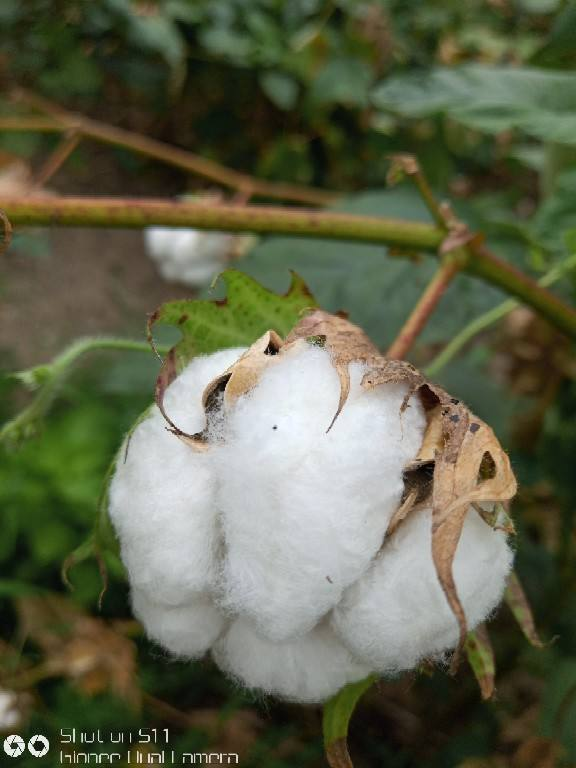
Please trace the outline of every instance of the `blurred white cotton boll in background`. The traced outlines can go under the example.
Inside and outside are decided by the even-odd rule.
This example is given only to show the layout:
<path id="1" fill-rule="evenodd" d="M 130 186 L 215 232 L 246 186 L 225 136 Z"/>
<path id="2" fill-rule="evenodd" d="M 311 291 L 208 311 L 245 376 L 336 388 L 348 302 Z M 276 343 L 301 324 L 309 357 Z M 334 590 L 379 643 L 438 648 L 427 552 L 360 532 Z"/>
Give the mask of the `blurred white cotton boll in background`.
<path id="1" fill-rule="evenodd" d="M 459 634 L 458 625 L 438 580 L 432 558 L 431 513 L 429 509 L 415 513 L 404 522 L 386 544 L 371 568 L 346 594 L 334 613 L 333 626 L 337 634 L 356 656 L 382 673 L 394 673 L 412 668 L 425 659 L 433 658 L 456 646 Z M 468 628 L 472 629 L 488 617 L 501 600 L 514 557 L 504 532 L 491 528 L 474 509 L 469 508 L 453 565 L 455 584 L 468 621 Z"/>
<path id="2" fill-rule="evenodd" d="M 301 703 L 317 703 L 329 698 L 345 685 L 365 678 L 370 672 L 370 668 L 354 659 L 349 651 L 342 645 L 328 626 L 322 623 L 305 635 L 287 641 L 275 643 L 261 636 L 246 619 L 237 619 L 213 648 L 213 655 L 218 666 L 247 687 Z"/>
<path id="3" fill-rule="evenodd" d="M 147 252 L 156 265 L 162 277 L 169 281 L 181 282 L 192 287 L 207 285 L 214 276 L 224 268 L 233 253 L 236 237 L 230 234 L 217 232 L 208 232 L 191 229 L 152 227 L 144 231 L 145 244 Z"/>

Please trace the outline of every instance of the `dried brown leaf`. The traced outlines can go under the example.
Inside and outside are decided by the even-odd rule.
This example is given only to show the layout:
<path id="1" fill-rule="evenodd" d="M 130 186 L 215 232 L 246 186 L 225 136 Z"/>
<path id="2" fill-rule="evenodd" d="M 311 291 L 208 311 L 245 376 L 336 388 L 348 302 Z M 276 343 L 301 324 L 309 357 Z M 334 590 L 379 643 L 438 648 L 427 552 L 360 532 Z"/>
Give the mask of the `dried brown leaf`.
<path id="1" fill-rule="evenodd" d="M 452 566 L 468 507 L 475 502 L 505 502 L 516 494 L 516 483 L 509 460 L 490 427 L 473 415 L 465 405 L 428 381 L 411 364 L 397 360 L 387 360 L 381 357 L 364 376 L 362 385 L 369 389 L 389 383 L 404 382 L 409 386 L 402 408 L 408 407 L 410 398 L 417 393 L 427 414 L 428 425 L 417 462 L 407 469 L 413 473 L 428 461 L 434 463 L 433 482 L 431 486 L 433 514 L 432 539 L 432 554 L 439 580 L 460 628 L 460 641 L 458 651 L 463 646 L 467 632 L 466 617 L 458 595 L 452 572 Z M 426 489 L 422 488 L 421 498 L 426 496 Z M 487 477 L 483 471 L 487 464 L 488 468 Z"/>
<path id="2" fill-rule="evenodd" d="M 205 408 L 209 405 L 211 398 L 216 390 L 224 383 L 224 404 L 228 407 L 232 406 L 237 399 L 252 389 L 258 382 L 264 370 L 271 364 L 283 345 L 283 341 L 275 331 L 269 330 L 252 345 L 242 356 L 219 377 L 209 384 L 206 388 L 203 395 L 203 404 Z"/>
<path id="3" fill-rule="evenodd" d="M 490 699 L 494 695 L 495 687 L 495 666 L 494 653 L 488 632 L 485 624 L 480 624 L 474 631 L 469 633 L 467 638 L 465 647 L 467 658 L 474 673 L 480 688 L 482 699 L 486 700 Z"/>
<path id="4" fill-rule="evenodd" d="M 354 361 L 366 361 L 375 360 L 380 356 L 380 352 L 363 330 L 343 317 L 325 312 L 321 310 L 314 310 L 303 317 L 286 338 L 287 347 L 298 340 L 314 337 L 321 337 L 325 339 L 324 345 L 329 351 L 340 382 L 340 397 L 336 412 L 327 430 L 331 429 L 346 403 L 350 389 L 349 364 Z"/>
<path id="5" fill-rule="evenodd" d="M 133 706 L 137 706 L 141 700 L 136 678 L 136 648 L 131 640 L 117 632 L 101 619 L 94 618 L 85 614 L 69 600 L 56 595 L 24 597 L 18 601 L 19 626 L 22 636 L 30 639 L 38 645 L 44 654 L 46 666 L 51 675 L 69 677 L 78 688 L 88 695 L 93 695 L 109 689 Z"/>
<path id="6" fill-rule="evenodd" d="M 347 741 L 345 738 L 341 738 L 334 741 L 326 747 L 325 751 L 327 760 L 331 768 L 354 768 L 353 765 L 348 748 Z"/>

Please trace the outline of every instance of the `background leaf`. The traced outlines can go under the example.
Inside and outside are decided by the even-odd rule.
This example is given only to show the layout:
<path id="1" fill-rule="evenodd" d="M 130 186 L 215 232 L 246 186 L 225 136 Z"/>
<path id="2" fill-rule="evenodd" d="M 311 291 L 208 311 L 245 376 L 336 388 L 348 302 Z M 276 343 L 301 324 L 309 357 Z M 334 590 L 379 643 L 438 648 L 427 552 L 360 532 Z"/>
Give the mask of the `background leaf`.
<path id="1" fill-rule="evenodd" d="M 498 133 L 506 130 L 517 129 L 541 140 L 576 145 L 576 80 L 570 73 L 548 71 L 526 68 L 500 67 L 471 64 L 459 68 L 437 69 L 429 73 L 400 75 L 389 79 L 374 90 L 373 101 L 377 107 L 411 118 L 444 115 L 473 128 L 490 133 Z"/>

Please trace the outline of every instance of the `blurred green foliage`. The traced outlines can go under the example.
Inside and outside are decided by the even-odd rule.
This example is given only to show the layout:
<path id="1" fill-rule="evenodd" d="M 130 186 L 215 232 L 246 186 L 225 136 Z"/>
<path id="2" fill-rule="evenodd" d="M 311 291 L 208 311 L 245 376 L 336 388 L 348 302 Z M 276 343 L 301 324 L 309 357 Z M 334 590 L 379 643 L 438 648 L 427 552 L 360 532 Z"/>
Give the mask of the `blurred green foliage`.
<path id="1" fill-rule="evenodd" d="M 576 3 L 556 0 L 439 0 L 406 3 L 399 0 L 141 0 L 2 0 L 0 7 L 0 79 L 6 90 L 17 84 L 110 123 L 149 134 L 259 176 L 327 187 L 344 193 L 338 209 L 423 220 L 427 212 L 410 184 L 386 190 L 387 155 L 398 150 L 415 152 L 439 193 L 451 196 L 458 214 L 474 229 L 483 231 L 496 252 L 536 277 L 576 248 L 576 53 Z M 394 768 L 541 768 L 576 765 L 576 605 L 575 538 L 576 374 L 571 347 L 541 322 L 521 311 L 472 343 L 440 373 L 440 381 L 494 427 L 509 449 L 522 489 L 513 511 L 519 531 L 518 570 L 533 605 L 541 635 L 551 642 L 541 651 L 528 648 L 504 609 L 495 622 L 498 699 L 483 705 L 471 675 L 462 669 L 456 683 L 441 672 L 385 684 L 363 700 L 351 724 L 351 748 L 359 768 L 384 765 Z M 103 688 L 90 696 L 70 671 L 36 678 L 48 658 L 39 635 L 22 639 L 21 601 L 63 590 L 59 573 L 63 558 L 90 533 L 104 473 L 131 422 L 151 399 L 156 368 L 153 357 L 106 354 L 105 365 L 89 366 L 68 381 L 41 435 L 14 453 L 3 452 L 0 465 L 0 612 L 5 630 L 0 648 L 0 688 L 20 685 L 35 698 L 23 730 L 57 736 L 60 727 L 116 729 L 169 724 L 179 748 L 200 749 L 216 745 L 241 751 L 245 768 L 281 768 L 323 765 L 319 712 L 255 700 L 227 682 L 210 665 L 167 662 L 132 626 L 121 571 L 111 563 L 111 583 L 100 615 L 127 643 L 136 641 L 139 671 L 132 685 L 144 694 L 139 711 Z M 287 289 L 289 267 L 299 272 L 325 309 L 344 309 L 383 347 L 391 341 L 430 276 L 431 261 L 398 259 L 382 248 L 263 237 L 240 266 L 273 290 Z M 503 299 L 498 290 L 460 276 L 411 354 L 423 366 L 469 321 Z M 157 195 L 159 182 L 152 162 L 110 150 L 120 180 L 113 192 L 131 191 L 134 180 Z M 72 571 L 71 603 L 95 617 L 100 580 L 95 563 L 85 561 Z M 0 147 L 37 161 L 53 144 L 54 138 L 25 134 L 0 134 Z M 8 420 L 23 404 L 14 382 L 5 381 L 0 392 L 0 416 Z M 82 148 L 75 153 L 62 191 L 91 155 Z M 202 183 L 173 172 L 169 189 L 181 192 Z M 567 276 L 554 290 L 574 303 L 575 276 Z M 4 98 L 1 113 L 14 115 L 14 105 Z"/>

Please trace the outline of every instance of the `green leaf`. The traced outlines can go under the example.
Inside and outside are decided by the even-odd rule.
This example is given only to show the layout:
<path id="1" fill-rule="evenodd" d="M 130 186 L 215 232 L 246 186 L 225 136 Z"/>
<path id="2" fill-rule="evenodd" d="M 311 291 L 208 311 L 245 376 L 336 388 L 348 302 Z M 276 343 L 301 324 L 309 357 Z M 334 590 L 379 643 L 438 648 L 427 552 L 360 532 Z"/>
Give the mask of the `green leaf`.
<path id="1" fill-rule="evenodd" d="M 465 646 L 465 651 L 470 665 L 478 682 L 483 700 L 489 699 L 493 696 L 494 690 L 495 665 L 494 654 L 488 633 L 484 625 L 481 625 L 468 634 Z"/>
<path id="2" fill-rule="evenodd" d="M 310 98 L 316 104 L 339 104 L 349 107 L 364 107 L 368 105 L 368 93 L 372 80 L 372 72 L 365 62 L 360 59 L 348 57 L 330 60 L 314 80 L 310 92 Z"/>
<path id="3" fill-rule="evenodd" d="M 0 579 L 0 598 L 12 598 L 28 595 L 43 594 L 46 590 L 42 587 L 21 581 L 9 579 Z"/>
<path id="4" fill-rule="evenodd" d="M 540 140 L 576 145 L 576 79 L 571 72 L 545 71 L 532 68 L 515 68 L 472 64 L 456 68 L 438 68 L 430 72 L 392 77 L 374 90 L 373 99 L 376 106 L 404 117 L 418 118 L 439 115 L 445 115 L 469 127 L 488 133 L 498 133 L 506 130 L 517 129 Z"/>
<path id="5" fill-rule="evenodd" d="M 576 758 L 576 730 L 574 726 L 576 719 L 576 658 L 572 656 L 564 656 L 556 655 L 546 677 L 546 684 L 541 697 L 539 730 L 540 735 L 558 741 L 563 745 L 569 764 L 573 765 Z"/>
<path id="6" fill-rule="evenodd" d="M 372 675 L 359 682 L 348 685 L 342 689 L 324 705 L 323 714 L 323 737 L 326 756 L 331 768 L 352 768 L 353 765 L 347 747 L 347 736 L 349 723 L 358 702 L 362 696 L 378 679 L 376 675 Z"/>
<path id="7" fill-rule="evenodd" d="M 536 240 L 549 249 L 558 252 L 565 252 L 565 233 L 572 229 L 576 220 L 576 171 L 573 166 L 571 169 L 559 174 L 556 178 L 553 191 L 543 202 L 536 213 L 531 223 L 531 229 Z"/>
<path id="8" fill-rule="evenodd" d="M 236 270 L 227 270 L 218 277 L 225 283 L 227 294 L 223 300 L 183 300 L 164 303 L 150 317 L 148 323 L 148 338 L 154 348 L 152 333 L 154 325 L 158 322 L 176 326 L 183 336 L 165 357 L 156 383 L 155 400 L 165 419 L 176 434 L 185 435 L 170 419 L 163 406 L 164 392 L 180 371 L 195 356 L 237 346 L 248 346 L 269 330 L 274 330 L 281 336 L 286 336 L 298 320 L 303 312 L 317 305 L 309 290 L 301 278 L 293 272 L 288 293 L 282 296 L 265 288 L 249 276 Z"/>
<path id="9" fill-rule="evenodd" d="M 264 73 L 260 76 L 260 86 L 269 99 L 280 109 L 287 111 L 292 109 L 296 104 L 299 89 L 297 81 L 284 73 L 271 71 Z"/>
<path id="10" fill-rule="evenodd" d="M 226 298 L 216 300 L 182 300 L 165 303 L 149 318 L 149 332 L 157 322 L 176 326 L 182 334 L 182 338 L 170 352 L 176 357 L 177 370 L 181 370 L 194 356 L 232 347 L 250 345 L 270 328 L 282 336 L 286 336 L 305 310 L 318 305 L 301 278 L 293 273 L 289 291 L 283 297 L 269 290 L 247 275 L 237 270 L 227 270 L 219 276 L 226 288 Z"/>
<path id="11" fill-rule="evenodd" d="M 186 54 L 185 43 L 176 23 L 162 15 L 145 16 L 141 17 L 135 15 L 130 18 L 130 36 L 134 43 L 141 47 L 159 54 L 173 69 L 182 65 Z"/>

